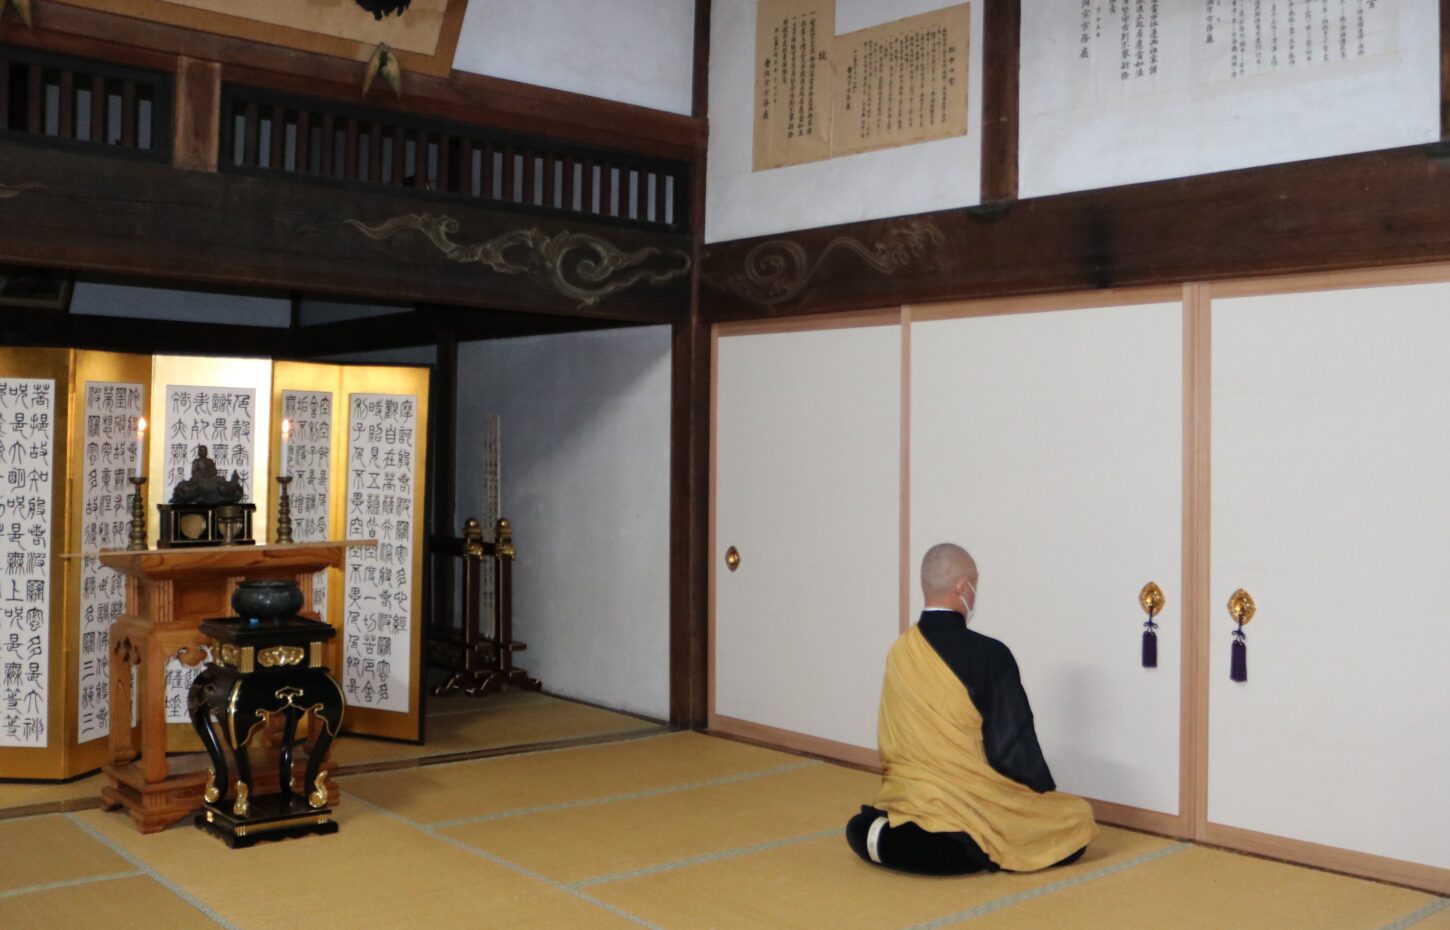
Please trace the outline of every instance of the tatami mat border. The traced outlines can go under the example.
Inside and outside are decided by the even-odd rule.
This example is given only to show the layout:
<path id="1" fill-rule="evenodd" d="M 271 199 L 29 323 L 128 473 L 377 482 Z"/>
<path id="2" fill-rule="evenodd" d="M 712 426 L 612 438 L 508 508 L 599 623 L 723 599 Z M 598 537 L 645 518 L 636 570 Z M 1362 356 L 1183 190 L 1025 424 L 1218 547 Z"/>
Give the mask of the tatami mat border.
<path id="1" fill-rule="evenodd" d="M 1450 898 L 1440 898 L 1414 912 L 1380 928 L 1380 930 L 1404 930 L 1450 907 Z"/>
<path id="2" fill-rule="evenodd" d="M 1179 843 L 1156 850 L 1125 861 L 1074 877 L 989 901 L 966 910 L 912 926 L 906 930 L 933 930 L 976 918 L 1000 909 L 1087 883 L 1128 870 L 1155 860 L 1193 848 L 1193 844 Z"/>
<path id="3" fill-rule="evenodd" d="M 145 876 L 155 881 L 212 921 L 227 930 L 243 930 L 207 905 L 181 885 L 157 870 L 152 866 L 106 836 L 75 813 L 68 813 L 62 815 L 87 834 L 119 856 L 130 862 L 143 872 Z"/>
<path id="4" fill-rule="evenodd" d="M 435 828 L 417 822 L 359 797 L 351 796 L 350 800 L 415 829 L 436 840 L 559 890 L 589 904 L 596 906 L 614 915 L 651 930 L 661 930 L 665 929 L 623 909 L 526 867 L 439 832 Z"/>
<path id="5" fill-rule="evenodd" d="M 651 798 L 704 788 L 733 784 L 786 773 L 823 764 L 817 760 L 805 760 L 795 763 L 706 780 L 659 787 L 614 795 L 560 802 L 443 821 L 428 823 L 429 828 L 442 829 L 535 814 L 567 810 L 603 804 Z"/>
<path id="6" fill-rule="evenodd" d="M 600 876 L 573 882 L 569 887 L 576 889 L 659 874 L 683 868 L 716 862 L 833 837 L 844 837 L 844 828 L 833 828 L 805 835 L 774 840 L 745 847 L 708 853 L 623 872 Z"/>
<path id="7" fill-rule="evenodd" d="M 143 877 L 147 874 L 138 870 L 132 870 L 70 879 L 44 883 L 0 891 L 0 900 L 40 892 L 62 889 L 81 885 L 139 877 Z"/>

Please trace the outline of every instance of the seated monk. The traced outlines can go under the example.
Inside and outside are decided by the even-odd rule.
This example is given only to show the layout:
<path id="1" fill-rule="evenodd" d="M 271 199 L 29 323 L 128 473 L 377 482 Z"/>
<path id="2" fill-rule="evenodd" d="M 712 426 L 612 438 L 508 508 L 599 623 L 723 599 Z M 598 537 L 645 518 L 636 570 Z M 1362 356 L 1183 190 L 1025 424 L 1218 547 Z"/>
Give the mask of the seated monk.
<path id="1" fill-rule="evenodd" d="M 897 870 L 922 874 L 951 875 L 985 871 L 1029 871 L 1075 862 L 1098 833 L 1089 804 L 1081 798 L 1057 792 L 1034 731 L 1033 716 L 1012 654 L 1005 644 L 967 628 L 975 608 L 978 571 L 972 557 L 958 545 L 939 544 L 926 553 L 921 570 L 926 607 L 917 625 L 901 636 L 888 653 L 877 734 L 885 773 L 874 806 L 865 806 L 846 826 L 847 842 L 862 859 Z"/>

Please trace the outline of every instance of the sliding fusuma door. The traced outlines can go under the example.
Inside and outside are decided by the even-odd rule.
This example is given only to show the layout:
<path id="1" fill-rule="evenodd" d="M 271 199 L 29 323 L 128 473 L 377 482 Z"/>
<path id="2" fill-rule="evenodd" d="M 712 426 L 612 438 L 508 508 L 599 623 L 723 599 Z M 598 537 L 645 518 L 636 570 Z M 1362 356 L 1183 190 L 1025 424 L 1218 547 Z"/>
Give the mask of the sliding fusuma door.
<path id="1" fill-rule="evenodd" d="M 1126 820 L 1167 830 L 1179 813 L 1183 483 L 1183 312 L 1181 288 L 1168 291 L 1085 298 L 1072 309 L 1054 309 L 1054 299 L 913 308 L 911 328 L 910 563 L 914 568 L 930 545 L 948 540 L 969 548 L 979 564 L 980 584 L 973 629 L 1005 642 L 1015 654 L 1036 718 L 1037 732 L 1060 789 L 1131 810 Z M 1166 607 L 1157 618 L 1157 666 L 1143 667 L 1139 591 L 1152 581 L 1166 594 Z M 923 600 L 919 588 L 912 585 L 912 621 Z"/>
<path id="2" fill-rule="evenodd" d="M 712 559 L 712 728 L 867 762 L 875 762 L 877 708 L 885 655 L 899 628 L 900 418 L 901 343 L 897 313 L 882 324 L 788 332 L 718 332 L 715 387 L 714 548 Z"/>

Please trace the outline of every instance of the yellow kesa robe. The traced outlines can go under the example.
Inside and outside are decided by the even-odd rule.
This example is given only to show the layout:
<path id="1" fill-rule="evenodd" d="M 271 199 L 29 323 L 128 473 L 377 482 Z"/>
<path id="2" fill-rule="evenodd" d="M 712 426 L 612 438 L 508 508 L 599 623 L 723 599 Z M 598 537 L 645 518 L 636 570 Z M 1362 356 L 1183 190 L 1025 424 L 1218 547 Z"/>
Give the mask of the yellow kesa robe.
<path id="1" fill-rule="evenodd" d="M 887 812 L 892 828 L 910 820 L 928 832 L 967 832 L 994 863 L 1009 871 L 1029 871 L 1049 867 L 1091 842 L 1098 832 L 1089 804 L 1081 798 L 1055 791 L 1039 793 L 997 772 L 988 762 L 983 746 L 982 717 L 964 685 L 928 642 L 916 625 L 896 641 L 888 655 L 878 728 L 879 747 L 886 771 L 874 806 Z"/>

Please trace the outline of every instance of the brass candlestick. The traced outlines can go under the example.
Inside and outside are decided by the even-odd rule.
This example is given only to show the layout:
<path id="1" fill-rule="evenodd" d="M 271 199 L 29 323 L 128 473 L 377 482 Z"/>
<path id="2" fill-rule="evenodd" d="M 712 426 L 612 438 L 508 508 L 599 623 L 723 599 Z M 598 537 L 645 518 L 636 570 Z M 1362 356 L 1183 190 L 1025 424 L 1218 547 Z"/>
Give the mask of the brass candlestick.
<path id="1" fill-rule="evenodd" d="M 292 521 L 290 513 L 290 499 L 288 491 L 288 487 L 293 480 L 291 476 L 281 476 L 276 479 L 280 487 L 276 533 L 276 542 L 280 544 L 294 542 Z"/>
<path id="2" fill-rule="evenodd" d="M 145 550 L 147 546 L 147 527 L 142 489 L 147 481 L 146 477 L 138 477 L 132 476 L 128 478 L 134 489 L 131 501 L 131 523 L 128 550 Z"/>

